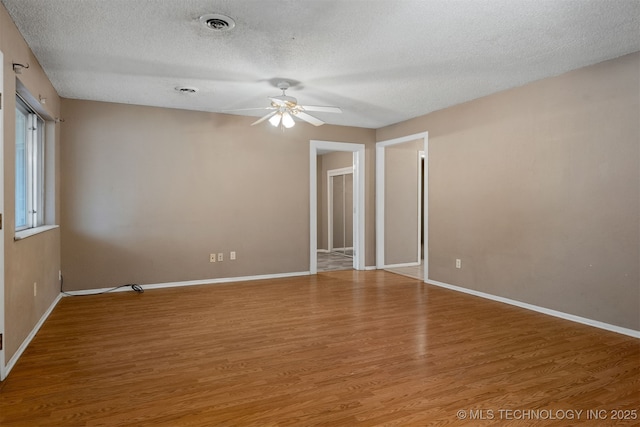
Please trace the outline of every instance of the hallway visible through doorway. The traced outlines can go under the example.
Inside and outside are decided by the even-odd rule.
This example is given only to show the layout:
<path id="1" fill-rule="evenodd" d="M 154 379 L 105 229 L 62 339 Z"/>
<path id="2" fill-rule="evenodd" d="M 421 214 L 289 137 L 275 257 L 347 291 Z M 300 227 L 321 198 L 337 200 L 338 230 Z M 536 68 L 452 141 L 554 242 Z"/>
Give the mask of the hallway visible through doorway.
<path id="1" fill-rule="evenodd" d="M 346 255 L 341 253 L 335 252 L 318 251 L 317 256 L 317 272 L 329 271 L 344 270 L 349 270 L 353 269 L 353 260 L 352 256 Z"/>

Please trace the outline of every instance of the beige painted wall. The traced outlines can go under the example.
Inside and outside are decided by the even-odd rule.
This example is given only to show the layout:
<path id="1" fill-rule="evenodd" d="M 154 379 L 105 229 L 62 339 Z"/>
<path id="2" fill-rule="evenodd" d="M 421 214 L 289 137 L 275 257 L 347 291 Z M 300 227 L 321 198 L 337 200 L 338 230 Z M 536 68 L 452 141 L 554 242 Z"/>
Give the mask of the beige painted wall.
<path id="1" fill-rule="evenodd" d="M 302 124 L 283 132 L 267 125 L 250 127 L 253 118 L 209 113 L 64 99 L 61 106 L 66 120 L 63 126 L 62 175 L 62 253 L 65 288 L 71 290 L 107 287 L 131 283 L 145 284 L 309 271 L 309 141 L 313 139 L 374 144 L 375 130 L 326 125 L 318 128 Z M 225 252 L 225 262 L 209 263 L 209 253 Z M 228 261 L 229 251 L 237 251 L 237 261 Z"/>
<path id="2" fill-rule="evenodd" d="M 9 361 L 59 294 L 58 272 L 60 267 L 60 230 L 53 230 L 14 242 L 15 215 L 15 98 L 17 77 L 33 96 L 46 98 L 46 104 L 34 105 L 42 114 L 55 118 L 59 116 L 59 98 L 31 51 L 15 26 L 4 6 L 0 4 L 0 49 L 3 53 L 3 107 L 2 111 L 4 126 L 4 210 L 3 214 L 5 265 L 4 277 L 5 285 L 5 359 Z M 48 170 L 48 178 L 53 180 L 54 189 L 59 187 L 59 160 L 58 153 L 54 152 L 53 170 Z M 47 201 L 52 211 L 47 214 L 55 220 L 59 211 L 59 197 Z M 18 76 L 13 72 L 12 62 L 29 64 L 29 68 Z M 55 144 L 59 139 L 59 126 L 51 124 L 56 139 Z M 33 296 L 34 282 L 38 288 L 37 296 Z"/>
<path id="3" fill-rule="evenodd" d="M 420 239 L 420 232 L 418 222 L 419 187 L 420 171 L 418 160 L 420 152 L 423 148 L 423 140 L 391 145 L 386 147 L 384 156 L 385 160 L 385 217 L 385 245 L 384 252 L 386 265 L 392 265 L 418 262 L 418 243 Z"/>
<path id="4" fill-rule="evenodd" d="M 640 106 L 640 52 L 483 98 L 378 130 L 376 137 L 379 141 L 423 131 L 429 131 L 429 248 L 430 278 L 436 280 L 640 331 Z M 462 269 L 455 269 L 455 258 L 462 258 Z"/>

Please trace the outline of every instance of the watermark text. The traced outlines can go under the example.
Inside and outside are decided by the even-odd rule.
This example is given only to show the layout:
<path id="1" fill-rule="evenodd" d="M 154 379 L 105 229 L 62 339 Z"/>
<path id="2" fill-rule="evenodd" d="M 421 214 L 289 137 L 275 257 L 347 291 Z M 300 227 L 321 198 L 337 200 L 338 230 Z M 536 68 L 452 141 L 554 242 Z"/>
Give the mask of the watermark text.
<path id="1" fill-rule="evenodd" d="M 525 421 L 534 420 L 616 420 L 621 422 L 638 420 L 640 417 L 637 409 L 561 409 L 482 409 L 475 408 L 471 409 L 461 409 L 457 411 L 456 415 L 458 419 L 478 420 L 521 420 Z"/>

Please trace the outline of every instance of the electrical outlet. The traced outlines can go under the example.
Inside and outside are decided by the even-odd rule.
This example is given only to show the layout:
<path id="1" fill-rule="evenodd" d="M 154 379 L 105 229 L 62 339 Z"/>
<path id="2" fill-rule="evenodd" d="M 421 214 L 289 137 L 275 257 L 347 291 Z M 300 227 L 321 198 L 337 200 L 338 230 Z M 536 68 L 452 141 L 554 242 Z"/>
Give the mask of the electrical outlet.
<path id="1" fill-rule="evenodd" d="M 217 257 L 217 261 L 222 262 L 224 258 L 224 254 L 222 253 L 218 253 Z"/>
<path id="2" fill-rule="evenodd" d="M 210 261 L 211 263 L 215 263 L 216 261 L 216 255 L 215 253 L 211 253 L 210 256 Z"/>
<path id="3" fill-rule="evenodd" d="M 456 268 L 459 269 L 461 268 L 461 259 L 456 259 Z"/>
<path id="4" fill-rule="evenodd" d="M 236 253 L 235 251 L 231 251 L 230 254 L 230 260 L 236 260 Z"/>

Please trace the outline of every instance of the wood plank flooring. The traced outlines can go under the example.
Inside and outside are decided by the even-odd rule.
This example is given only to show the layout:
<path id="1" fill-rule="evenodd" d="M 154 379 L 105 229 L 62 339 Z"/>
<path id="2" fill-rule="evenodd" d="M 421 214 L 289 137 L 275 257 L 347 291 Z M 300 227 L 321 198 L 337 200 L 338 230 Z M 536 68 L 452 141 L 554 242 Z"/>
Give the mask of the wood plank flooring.
<path id="1" fill-rule="evenodd" d="M 5 381 L 0 384 L 0 426 L 328 426 L 565 426 L 569 425 L 632 426 L 640 425 L 640 340 L 421 283 L 414 279 L 382 271 L 341 271 L 296 278 L 154 290 L 68 298 L 62 300 Z M 611 419 L 616 415 L 630 419 Z"/>

